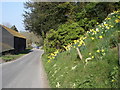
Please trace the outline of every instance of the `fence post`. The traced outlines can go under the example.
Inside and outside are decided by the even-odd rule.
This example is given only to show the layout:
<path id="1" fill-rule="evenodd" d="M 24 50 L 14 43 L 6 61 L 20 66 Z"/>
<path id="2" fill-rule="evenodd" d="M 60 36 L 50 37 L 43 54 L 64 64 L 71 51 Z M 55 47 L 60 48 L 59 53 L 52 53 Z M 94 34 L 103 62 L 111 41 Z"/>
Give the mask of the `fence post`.
<path id="1" fill-rule="evenodd" d="M 76 48 L 79 56 L 82 61 L 82 54 L 80 52 L 79 48 Z"/>

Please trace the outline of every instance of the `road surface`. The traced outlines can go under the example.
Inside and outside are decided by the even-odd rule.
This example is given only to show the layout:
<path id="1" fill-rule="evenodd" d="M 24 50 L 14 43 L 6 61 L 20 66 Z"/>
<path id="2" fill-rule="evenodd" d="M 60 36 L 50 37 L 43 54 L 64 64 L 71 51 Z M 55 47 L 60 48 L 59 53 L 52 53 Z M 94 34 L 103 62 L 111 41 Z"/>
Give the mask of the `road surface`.
<path id="1" fill-rule="evenodd" d="M 43 67 L 42 62 L 40 59 L 41 56 L 43 52 L 42 50 L 33 50 L 33 51 L 26 55 L 14 61 L 9 62 L 2 64 L 1 63 L 0 66 L 1 68 L 1 64 L 2 66 L 2 88 L 49 88 L 47 77 Z"/>

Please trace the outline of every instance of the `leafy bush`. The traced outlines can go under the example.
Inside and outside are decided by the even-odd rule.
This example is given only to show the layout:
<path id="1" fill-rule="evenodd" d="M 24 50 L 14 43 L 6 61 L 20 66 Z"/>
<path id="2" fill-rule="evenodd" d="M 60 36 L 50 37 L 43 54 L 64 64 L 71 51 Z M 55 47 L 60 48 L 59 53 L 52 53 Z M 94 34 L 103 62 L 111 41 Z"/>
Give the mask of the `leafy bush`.
<path id="1" fill-rule="evenodd" d="M 77 39 L 82 35 L 83 35 L 85 31 L 84 30 L 83 28 L 78 25 L 78 23 L 73 23 L 71 24 L 64 24 L 59 27 L 57 31 L 56 31 L 52 29 L 51 29 L 49 33 L 47 33 L 46 38 L 44 41 L 44 48 L 46 52 L 51 53 L 55 51 L 57 49 L 65 50 L 64 49 L 63 45 L 64 46 L 65 46 L 69 44 L 69 43 L 73 43 L 73 41 Z"/>

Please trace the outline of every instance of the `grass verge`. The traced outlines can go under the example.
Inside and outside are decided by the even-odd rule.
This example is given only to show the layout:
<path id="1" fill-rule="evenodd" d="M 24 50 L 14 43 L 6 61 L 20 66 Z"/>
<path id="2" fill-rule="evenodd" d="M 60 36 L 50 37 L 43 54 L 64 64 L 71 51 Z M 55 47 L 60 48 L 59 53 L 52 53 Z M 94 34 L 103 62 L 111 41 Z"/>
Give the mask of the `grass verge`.
<path id="1" fill-rule="evenodd" d="M 4 63 L 5 62 L 6 62 L 14 60 L 30 52 L 30 49 L 26 49 L 25 51 L 20 52 L 17 54 L 12 54 L 2 55 L 2 57 L 1 57 Z"/>
<path id="2" fill-rule="evenodd" d="M 115 49 L 111 49 L 110 53 L 102 60 L 93 60 L 88 62 L 87 65 L 81 60 L 79 58 L 77 54 L 76 55 L 77 51 L 74 49 L 70 52 L 66 52 L 62 53 L 57 56 L 56 61 L 49 63 L 48 64 L 47 59 L 45 53 L 43 56 L 43 60 L 45 68 L 46 71 L 49 79 L 49 83 L 52 88 L 118 88 L 118 68 L 118 61 L 117 56 L 118 58 L 117 49 L 118 48 L 113 48 Z"/>

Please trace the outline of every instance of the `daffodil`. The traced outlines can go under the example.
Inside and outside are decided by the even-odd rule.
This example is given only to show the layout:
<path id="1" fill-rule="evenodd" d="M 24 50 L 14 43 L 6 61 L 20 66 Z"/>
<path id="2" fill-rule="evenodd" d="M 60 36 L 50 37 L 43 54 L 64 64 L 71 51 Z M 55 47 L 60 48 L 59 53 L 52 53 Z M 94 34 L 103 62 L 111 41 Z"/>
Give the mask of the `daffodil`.
<path id="1" fill-rule="evenodd" d="M 105 27 L 108 29 L 110 29 L 110 27 Z"/>
<path id="2" fill-rule="evenodd" d="M 112 82 L 115 82 L 115 80 L 112 80 Z"/>
<path id="3" fill-rule="evenodd" d="M 48 56 L 49 60 L 51 57 L 52 56 Z"/>
<path id="4" fill-rule="evenodd" d="M 94 30 L 95 29 L 90 29 L 90 32 L 93 32 Z"/>
<path id="5" fill-rule="evenodd" d="M 95 24 L 100 24 L 98 22 Z"/>
<path id="6" fill-rule="evenodd" d="M 116 13 L 120 12 L 120 11 L 114 11 L 114 13 Z"/>
<path id="7" fill-rule="evenodd" d="M 100 50 L 103 52 L 104 52 L 104 49 Z"/>
<path id="8" fill-rule="evenodd" d="M 58 49 L 55 53 L 54 51 L 55 54 L 59 53 Z"/>
<path id="9" fill-rule="evenodd" d="M 120 22 L 120 19 L 116 19 L 115 22 L 118 23 Z"/>
<path id="10" fill-rule="evenodd" d="M 51 56 L 54 56 L 54 53 L 51 53 Z"/>
<path id="11" fill-rule="evenodd" d="M 78 40 L 74 40 L 75 45 L 77 42 L 80 42 Z"/>
<path id="12" fill-rule="evenodd" d="M 94 31 L 93 30 L 94 34 L 95 34 L 98 32 Z"/>
<path id="13" fill-rule="evenodd" d="M 94 37 L 91 37 L 92 40 L 94 40 Z"/>
<path id="14" fill-rule="evenodd" d="M 103 24 L 106 26 L 108 26 L 108 24 Z"/>
<path id="15" fill-rule="evenodd" d="M 50 60 L 48 60 L 48 63 L 52 61 Z"/>
<path id="16" fill-rule="evenodd" d="M 90 33 L 90 31 L 87 31 L 87 33 Z"/>
<path id="17" fill-rule="evenodd" d="M 100 39 L 104 38 L 102 37 L 104 36 L 99 36 Z"/>
<path id="18" fill-rule="evenodd" d="M 99 53 L 101 51 L 99 50 L 95 51 Z"/>
<path id="19" fill-rule="evenodd" d="M 52 59 L 55 59 L 55 57 L 52 57 Z"/>
<path id="20" fill-rule="evenodd" d="M 88 37 L 84 37 L 83 40 L 84 40 Z"/>
<path id="21" fill-rule="evenodd" d="M 108 18 L 108 17 L 104 20 L 110 20 L 112 18 Z"/>
<path id="22" fill-rule="evenodd" d="M 107 18 L 108 20 L 112 18 Z"/>
<path id="23" fill-rule="evenodd" d="M 88 54 L 91 55 L 91 53 Z"/>
<path id="24" fill-rule="evenodd" d="M 76 46 L 73 46 L 73 48 L 76 48 Z"/>
<path id="25" fill-rule="evenodd" d="M 81 45 L 82 44 L 77 45 L 80 47 Z"/>
<path id="26" fill-rule="evenodd" d="M 94 58 L 94 56 L 91 57 Z"/>

